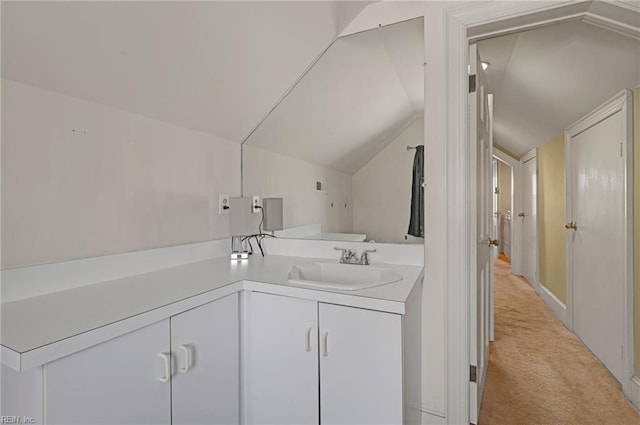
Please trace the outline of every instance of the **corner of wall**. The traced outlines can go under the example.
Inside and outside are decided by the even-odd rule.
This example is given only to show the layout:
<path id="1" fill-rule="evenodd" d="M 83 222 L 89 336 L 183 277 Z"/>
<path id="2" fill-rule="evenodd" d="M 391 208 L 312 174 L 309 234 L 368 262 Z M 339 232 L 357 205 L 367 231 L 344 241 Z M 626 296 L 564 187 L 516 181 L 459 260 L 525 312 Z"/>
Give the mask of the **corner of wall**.
<path id="1" fill-rule="evenodd" d="M 633 90 L 633 149 L 634 155 L 633 166 L 634 174 L 633 178 L 634 202 L 633 206 L 635 217 L 633 225 L 634 229 L 634 237 L 633 241 L 634 251 L 633 257 L 634 269 L 634 315 L 635 319 L 634 324 L 634 348 L 635 353 L 634 366 L 636 375 L 640 377 L 640 221 L 637 214 L 640 210 L 640 86 Z M 638 394 L 636 407 L 640 407 L 640 394 Z"/>
<path id="2" fill-rule="evenodd" d="M 538 294 L 549 308 L 560 321 L 567 327 L 567 309 L 565 304 L 547 288 L 541 283 L 538 283 L 538 287 L 539 289 Z"/>

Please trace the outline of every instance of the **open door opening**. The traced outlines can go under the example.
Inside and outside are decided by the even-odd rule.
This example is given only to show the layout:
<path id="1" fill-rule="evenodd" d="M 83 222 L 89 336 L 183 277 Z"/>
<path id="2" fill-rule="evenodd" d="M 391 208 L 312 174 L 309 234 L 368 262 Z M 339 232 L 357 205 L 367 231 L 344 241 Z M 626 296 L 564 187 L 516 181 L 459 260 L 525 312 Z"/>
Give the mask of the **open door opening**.
<path id="1" fill-rule="evenodd" d="M 514 210 L 513 203 L 513 170 L 512 166 L 498 157 L 494 153 L 493 160 L 494 167 L 493 218 L 493 224 L 496 237 L 499 241 L 498 247 L 495 251 L 495 258 L 499 257 L 505 261 L 511 264 L 512 252 L 512 211 Z"/>

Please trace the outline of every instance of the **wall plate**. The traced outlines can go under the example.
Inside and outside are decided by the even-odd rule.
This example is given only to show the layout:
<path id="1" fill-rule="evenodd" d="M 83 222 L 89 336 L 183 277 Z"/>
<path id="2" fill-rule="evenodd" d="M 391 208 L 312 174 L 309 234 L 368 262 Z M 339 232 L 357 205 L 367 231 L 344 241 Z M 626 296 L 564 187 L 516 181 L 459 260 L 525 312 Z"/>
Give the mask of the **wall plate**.
<path id="1" fill-rule="evenodd" d="M 255 213 L 259 213 L 261 212 L 261 208 L 260 197 L 259 195 L 253 195 L 252 198 L 252 212 Z"/>
<path id="2" fill-rule="evenodd" d="M 321 193 L 327 193 L 327 191 L 326 182 L 321 180 L 315 180 L 315 191 Z"/>
<path id="3" fill-rule="evenodd" d="M 221 215 L 229 215 L 230 197 L 228 194 L 222 194 L 222 192 L 219 196 L 218 214 Z"/>

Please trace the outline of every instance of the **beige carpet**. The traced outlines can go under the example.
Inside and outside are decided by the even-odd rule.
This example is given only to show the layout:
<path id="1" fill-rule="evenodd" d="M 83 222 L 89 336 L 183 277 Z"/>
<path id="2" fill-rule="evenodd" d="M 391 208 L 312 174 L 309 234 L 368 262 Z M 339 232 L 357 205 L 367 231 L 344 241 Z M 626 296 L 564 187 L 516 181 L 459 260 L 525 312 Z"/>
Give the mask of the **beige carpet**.
<path id="1" fill-rule="evenodd" d="M 521 279 L 510 274 L 510 265 L 498 259 L 496 263 L 495 318 L 495 340 L 490 347 L 490 358 L 484 396 L 479 421 L 480 425 L 517 424 L 581 424 L 640 424 L 640 413 L 624 398 L 619 384 L 580 341 L 555 317 L 527 283 Z"/>

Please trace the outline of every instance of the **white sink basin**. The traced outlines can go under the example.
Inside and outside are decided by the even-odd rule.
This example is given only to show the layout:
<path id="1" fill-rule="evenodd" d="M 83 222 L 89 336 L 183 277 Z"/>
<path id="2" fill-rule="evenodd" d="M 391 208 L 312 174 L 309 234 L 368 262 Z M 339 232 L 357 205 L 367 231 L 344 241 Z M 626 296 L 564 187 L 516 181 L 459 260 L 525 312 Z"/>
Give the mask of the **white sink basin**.
<path id="1" fill-rule="evenodd" d="M 288 274 L 288 282 L 301 285 L 351 291 L 379 286 L 395 282 L 402 280 L 402 276 L 396 272 L 385 268 L 368 265 L 363 265 L 343 264 L 332 262 L 310 262 L 292 266 Z"/>

